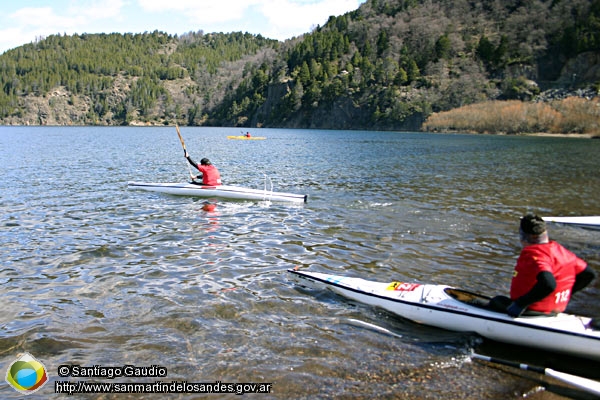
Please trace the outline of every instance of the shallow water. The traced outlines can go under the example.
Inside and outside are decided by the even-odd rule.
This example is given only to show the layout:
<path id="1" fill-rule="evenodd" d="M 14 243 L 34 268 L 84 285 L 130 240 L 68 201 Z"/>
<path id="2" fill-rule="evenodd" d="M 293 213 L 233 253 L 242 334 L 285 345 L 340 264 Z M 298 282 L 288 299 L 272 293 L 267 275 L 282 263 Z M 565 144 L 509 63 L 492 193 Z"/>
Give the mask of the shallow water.
<path id="1" fill-rule="evenodd" d="M 0 158 L 4 173 L 0 185 L 0 283 L 5 307 L 0 316 L 0 348 L 2 372 L 25 350 L 45 364 L 51 383 L 40 390 L 39 395 L 53 393 L 59 364 L 162 366 L 168 369 L 168 381 L 209 382 L 273 382 L 270 398 L 516 398 L 526 393 L 536 399 L 536 382 L 523 373 L 470 361 L 466 355 L 474 348 L 522 357 L 525 350 L 486 342 L 472 335 L 451 333 L 401 320 L 386 312 L 350 302 L 324 291 L 302 289 L 294 284 L 286 270 L 297 265 L 317 271 L 351 275 L 379 281 L 397 280 L 447 284 L 493 295 L 507 292 L 518 248 L 517 219 L 528 210 L 544 215 L 600 215 L 600 141 L 583 139 L 264 129 L 251 132 L 268 138 L 262 141 L 226 140 L 239 129 L 180 128 L 192 158 L 209 157 L 220 170 L 225 183 L 260 188 L 270 179 L 278 191 L 309 194 L 308 204 L 219 201 L 215 212 L 202 211 L 202 199 L 128 190 L 127 181 L 185 182 L 189 172 L 174 128 L 0 127 Z M 550 224 L 550 235 L 586 260 L 600 275 L 600 232 Z M 598 281 L 572 299 L 570 312 L 599 316 Z M 356 319 L 376 324 L 403 336 L 398 338 L 352 322 Z M 22 397 L 3 381 L 0 386 L 3 399 Z M 527 352 L 534 362 L 548 362 L 548 354 Z M 176 398 L 198 398 L 202 395 L 172 395 Z M 156 377 L 137 380 L 154 383 Z"/>

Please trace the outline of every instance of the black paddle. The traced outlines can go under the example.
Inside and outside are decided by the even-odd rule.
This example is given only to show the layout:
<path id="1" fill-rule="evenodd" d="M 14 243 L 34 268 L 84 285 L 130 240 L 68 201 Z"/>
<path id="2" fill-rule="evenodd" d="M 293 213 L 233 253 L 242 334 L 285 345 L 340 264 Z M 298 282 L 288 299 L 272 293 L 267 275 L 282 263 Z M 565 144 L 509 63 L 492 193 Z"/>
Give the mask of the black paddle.
<path id="1" fill-rule="evenodd" d="M 557 371 L 547 368 L 537 367 L 510 361 L 509 361 L 472 353 L 470 357 L 474 358 L 500 364 L 531 371 L 549 376 L 566 383 L 568 383 L 578 388 L 582 389 L 600 396 L 600 382 L 593 380 Z"/>
<path id="2" fill-rule="evenodd" d="M 600 396 L 600 382 L 593 380 L 565 373 L 546 368 L 531 366 L 525 364 L 499 359 L 474 353 L 470 355 L 473 358 L 491 362 L 531 371 L 549 376 L 566 383 L 594 394 Z M 385 328 L 359 320 L 353 319 L 349 319 L 350 322 L 355 325 L 362 325 L 387 334 L 392 336 L 401 337 L 401 336 Z"/>

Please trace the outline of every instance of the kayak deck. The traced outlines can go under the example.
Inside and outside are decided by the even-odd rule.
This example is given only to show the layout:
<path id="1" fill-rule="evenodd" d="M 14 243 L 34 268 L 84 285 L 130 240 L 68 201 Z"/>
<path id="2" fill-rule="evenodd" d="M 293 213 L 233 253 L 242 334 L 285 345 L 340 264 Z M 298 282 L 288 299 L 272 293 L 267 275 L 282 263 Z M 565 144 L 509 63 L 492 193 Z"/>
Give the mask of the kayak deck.
<path id="1" fill-rule="evenodd" d="M 483 337 L 501 342 L 558 352 L 600 361 L 600 331 L 592 328 L 591 318 L 562 313 L 554 316 L 523 316 L 515 319 L 506 314 L 489 309 L 485 306 L 489 298 L 481 295 L 443 285 L 394 282 L 375 282 L 358 278 L 295 270 L 289 270 L 299 283 L 318 288 L 326 288 L 349 299 L 373 306 L 380 307 L 409 320 L 422 324 L 459 332 L 474 332 Z"/>
<path id="2" fill-rule="evenodd" d="M 128 187 L 132 189 L 149 191 L 163 193 L 173 195 L 207 197 L 214 197 L 226 199 L 288 202 L 303 203 L 307 202 L 308 195 L 297 194 L 284 192 L 277 192 L 266 190 L 254 189 L 231 185 L 208 186 L 192 183 L 176 183 L 134 182 L 128 182 Z"/>

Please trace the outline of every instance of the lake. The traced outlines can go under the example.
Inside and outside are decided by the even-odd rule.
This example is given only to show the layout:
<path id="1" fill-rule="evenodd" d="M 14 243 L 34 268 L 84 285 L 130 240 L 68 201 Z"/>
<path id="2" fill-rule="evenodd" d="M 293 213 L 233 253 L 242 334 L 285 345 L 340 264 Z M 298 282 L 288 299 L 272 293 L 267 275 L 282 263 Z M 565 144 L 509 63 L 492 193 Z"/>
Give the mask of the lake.
<path id="1" fill-rule="evenodd" d="M 134 382 L 177 381 L 212 383 L 273 383 L 270 394 L 253 395 L 258 398 L 335 398 L 479 399 L 514 398 L 553 399 L 574 396 L 560 386 L 539 392 L 540 375 L 468 360 L 471 349 L 560 369 L 561 362 L 598 380 L 598 364 L 557 357 L 539 352 L 485 341 L 474 335 L 448 332 L 402 320 L 382 310 L 357 304 L 325 291 L 303 289 L 295 285 L 286 269 L 295 267 L 374 280 L 447 284 L 491 295 L 508 293 L 513 267 L 519 253 L 518 218 L 529 211 L 544 215 L 600 215 L 600 140 L 563 138 L 350 131 L 252 129 L 251 134 L 268 138 L 254 141 L 227 140 L 226 136 L 241 134 L 239 129 L 180 127 L 187 149 L 196 162 L 206 156 L 219 168 L 224 183 L 259 188 L 271 180 L 275 190 L 309 195 L 307 204 L 219 201 L 214 212 L 203 211 L 203 199 L 129 190 L 127 181 L 185 182 L 190 174 L 174 127 L 0 127 L 0 158 L 4 176 L 0 181 L 0 279 L 4 308 L 0 316 L 0 357 L 3 374 L 20 353 L 28 352 L 46 366 L 50 382 L 38 392 L 49 396 L 58 381 Z M 168 371 L 167 378 L 101 379 L 58 377 L 59 365 L 160 367 Z M 600 276 L 600 232 L 549 223 L 550 236 L 586 260 Z M 572 299 L 568 312 L 600 316 L 598 279 Z M 3 380 L 0 385 L 3 398 L 23 398 Z M 402 338 L 351 322 L 356 319 L 386 328 Z M 199 398 L 203 395 L 180 395 L 169 398 Z M 142 398 L 135 394 L 120 394 L 118 398 Z M 54 398 L 73 398 L 63 393 Z"/>

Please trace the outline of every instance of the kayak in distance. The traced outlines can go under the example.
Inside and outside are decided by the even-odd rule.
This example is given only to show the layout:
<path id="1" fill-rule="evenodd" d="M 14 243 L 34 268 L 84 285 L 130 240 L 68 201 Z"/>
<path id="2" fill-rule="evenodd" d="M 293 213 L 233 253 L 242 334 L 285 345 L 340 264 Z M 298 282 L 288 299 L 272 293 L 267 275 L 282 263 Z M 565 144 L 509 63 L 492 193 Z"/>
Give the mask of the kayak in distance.
<path id="1" fill-rule="evenodd" d="M 376 282 L 358 278 L 303 271 L 296 269 L 287 270 L 294 275 L 296 282 L 300 285 L 320 289 L 325 288 L 354 301 L 382 308 L 401 317 L 422 324 L 459 332 L 474 332 L 485 338 L 505 343 L 545 350 L 593 360 L 600 361 L 600 324 L 592 318 L 563 313 L 552 316 L 539 315 L 514 318 L 504 313 L 491 310 L 487 308 L 490 297 L 443 285 L 395 282 Z"/>
<path id="2" fill-rule="evenodd" d="M 275 192 L 271 190 L 266 190 L 254 189 L 231 185 L 209 186 L 193 183 L 171 183 L 139 182 L 128 182 L 128 187 L 132 189 L 163 193 L 172 195 L 193 196 L 210 198 L 214 197 L 233 200 L 245 200 L 266 201 L 283 202 L 306 203 L 309 195 L 296 194 L 283 192 Z"/>
<path id="3" fill-rule="evenodd" d="M 547 217 L 543 217 L 543 221 L 576 226 L 595 230 L 600 230 L 600 216 L 584 216 L 562 217 L 549 216 Z"/>
<path id="4" fill-rule="evenodd" d="M 266 138 L 267 137 L 253 136 L 248 137 L 244 135 L 239 135 L 237 136 L 227 136 L 227 139 L 244 140 L 265 140 Z"/>

